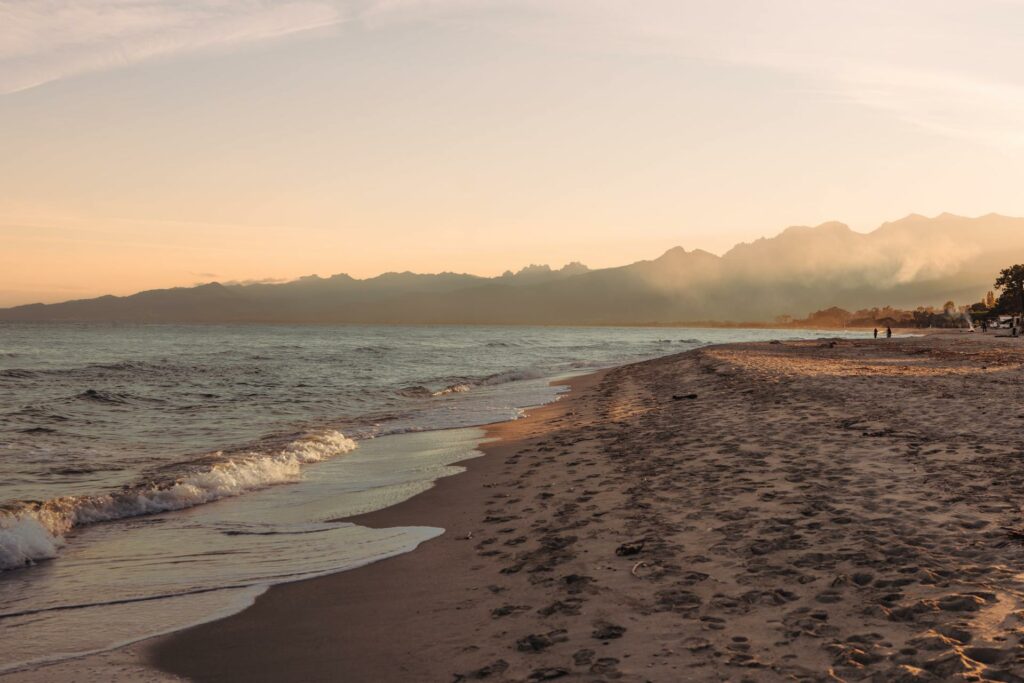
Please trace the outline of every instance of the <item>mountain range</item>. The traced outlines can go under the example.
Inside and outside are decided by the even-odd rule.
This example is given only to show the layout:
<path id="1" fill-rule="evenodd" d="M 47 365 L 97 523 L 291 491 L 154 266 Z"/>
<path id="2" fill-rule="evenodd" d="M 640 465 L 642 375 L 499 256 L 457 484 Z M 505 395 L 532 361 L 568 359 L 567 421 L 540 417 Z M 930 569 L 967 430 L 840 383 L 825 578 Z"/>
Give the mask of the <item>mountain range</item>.
<path id="1" fill-rule="evenodd" d="M 750 321 L 765 322 L 785 314 L 800 316 L 829 305 L 854 309 L 884 305 L 906 308 L 978 301 L 990 288 L 1001 267 L 1024 261 L 1024 219 L 991 214 L 975 218 L 943 214 L 930 218 L 913 214 L 864 234 L 835 221 L 814 227 L 791 227 L 774 237 L 737 245 L 722 256 L 675 247 L 657 258 L 618 267 L 592 270 L 576 262 L 559 269 L 535 265 L 492 278 L 452 273 L 429 274 L 387 273 L 364 280 L 341 274 L 328 277 L 311 276 L 284 283 L 229 284 L 214 283 L 51 304 L 35 304 L 0 309 L 0 320 L 44 321 L 233 322 L 302 323 L 620 324 Z"/>

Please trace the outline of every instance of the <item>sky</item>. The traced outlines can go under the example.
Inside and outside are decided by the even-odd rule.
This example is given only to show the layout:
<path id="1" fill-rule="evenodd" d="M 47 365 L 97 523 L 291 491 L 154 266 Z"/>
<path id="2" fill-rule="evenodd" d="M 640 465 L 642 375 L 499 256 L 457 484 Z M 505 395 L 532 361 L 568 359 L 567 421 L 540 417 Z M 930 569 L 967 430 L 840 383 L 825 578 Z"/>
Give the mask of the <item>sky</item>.
<path id="1" fill-rule="evenodd" d="M 212 281 L 284 280 L 310 274 L 453 271 L 492 275 L 534 263 L 612 266 L 657 256 L 674 245 L 723 253 L 734 244 L 776 234 L 786 227 L 839 220 L 864 233 L 907 214 L 1024 214 L 1024 0 L 634 0 L 626 3 L 597 0 L 0 0 L 0 306 L 71 299 Z"/>

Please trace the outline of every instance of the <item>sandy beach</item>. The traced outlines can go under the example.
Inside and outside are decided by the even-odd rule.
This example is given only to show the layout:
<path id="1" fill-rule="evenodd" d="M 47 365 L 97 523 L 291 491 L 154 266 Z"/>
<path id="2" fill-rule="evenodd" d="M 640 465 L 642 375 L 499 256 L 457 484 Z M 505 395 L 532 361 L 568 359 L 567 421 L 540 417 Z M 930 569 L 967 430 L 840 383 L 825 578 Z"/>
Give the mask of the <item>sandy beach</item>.
<path id="1" fill-rule="evenodd" d="M 448 531 L 414 552 L 346 573 L 273 588 L 243 613 L 155 641 L 144 650 L 153 666 L 195 680 L 393 681 L 552 680 L 690 681 L 857 680 L 1024 680 L 1022 591 L 1024 471 L 1019 440 L 1024 421 L 1024 348 L 1019 340 L 953 334 L 887 341 L 809 341 L 711 347 L 575 379 L 571 397 L 491 429 L 485 456 L 466 463 L 469 470 L 404 503 L 354 520 L 368 526 L 435 525 Z"/>
<path id="2" fill-rule="evenodd" d="M 890 342 L 825 341 L 714 347 L 613 370 L 574 381 L 572 397 L 492 429 L 486 456 L 412 501 L 354 520 L 372 526 L 427 524 L 445 527 L 448 533 L 409 554 L 347 573 L 275 588 L 242 614 L 161 640 L 150 650 L 153 664 L 195 680 L 659 680 L 938 680 L 1024 680 L 1024 650 L 1019 642 L 1024 475 L 1015 438 L 1024 416 L 1020 403 L 1024 351 L 1015 340 L 938 335 Z"/>
<path id="3" fill-rule="evenodd" d="M 385 683 L 1024 682 L 1024 70 L 1024 0 L 882 1 L 659 0 L 655 2 L 403 0 L 0 0 L 0 250 L 0 683 Z"/>

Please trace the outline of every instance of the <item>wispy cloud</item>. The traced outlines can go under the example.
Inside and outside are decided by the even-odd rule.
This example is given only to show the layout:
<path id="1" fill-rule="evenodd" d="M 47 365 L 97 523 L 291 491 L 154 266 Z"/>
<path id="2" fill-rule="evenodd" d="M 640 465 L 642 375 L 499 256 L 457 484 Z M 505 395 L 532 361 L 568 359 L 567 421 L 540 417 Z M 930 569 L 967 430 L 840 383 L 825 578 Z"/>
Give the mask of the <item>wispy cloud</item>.
<path id="1" fill-rule="evenodd" d="M 853 3 L 831 0 L 809 3 L 784 0 L 773 2 L 756 1 L 723 3 L 746 11 L 729 13 L 714 44 L 699 43 L 703 55 L 743 65 L 804 77 L 810 89 L 844 102 L 880 111 L 902 121 L 943 136 L 970 140 L 996 146 L 1024 146 L 1024 77 L 1017 66 L 1024 58 L 1024 47 L 1015 32 L 1024 19 L 1024 3 L 1019 0 L 978 0 L 968 3 L 933 0 L 906 0 L 900 3 L 869 1 Z"/>
<path id="2" fill-rule="evenodd" d="M 348 16 L 340 2 L 329 0 L 199 0 L 170 2 L 162 0 L 0 0 L 0 94 L 15 92 L 73 75 L 134 64 L 147 60 L 207 50 L 229 49 L 233 47 L 282 37 L 340 23 Z"/>
<path id="3" fill-rule="evenodd" d="M 994 146 L 1024 147 L 1024 84 L 998 80 L 987 80 L 986 75 L 886 67 L 865 68 L 855 75 L 845 75 L 837 80 L 834 96 L 841 99 L 888 113 L 902 121 L 944 136 L 971 140 Z"/>
<path id="4" fill-rule="evenodd" d="M 481 30 L 507 32 L 565 50 L 674 55 L 713 64 L 729 64 L 803 79 L 808 90 L 820 96 L 875 110 L 939 135 L 970 140 L 996 146 L 1024 144 L 1024 73 L 1018 67 L 1024 60 L 1024 45 L 1019 38 L 1019 27 L 1024 24 L 1023 0 L 857 0 L 715 0 L 637 0 L 628 3 L 599 0 L 493 0 L 475 3 L 463 0 L 380 0 L 366 16 L 380 26 L 395 21 L 451 22 Z"/>
<path id="5" fill-rule="evenodd" d="M 557 50 L 631 54 L 668 54 L 711 64 L 727 64 L 800 78 L 816 94 L 873 110 L 940 135 L 996 145 L 1024 145 L 1024 71 L 1024 46 L 1016 32 L 1024 22 L 1024 0 L 857 0 L 635 0 L 631 3 L 608 0 L 6 0 L 0 2 L 0 94 L 22 90 L 63 77 L 205 50 L 223 50 L 355 20 L 365 31 L 386 30 L 392 25 L 455 26 L 468 31 L 509 34 Z"/>

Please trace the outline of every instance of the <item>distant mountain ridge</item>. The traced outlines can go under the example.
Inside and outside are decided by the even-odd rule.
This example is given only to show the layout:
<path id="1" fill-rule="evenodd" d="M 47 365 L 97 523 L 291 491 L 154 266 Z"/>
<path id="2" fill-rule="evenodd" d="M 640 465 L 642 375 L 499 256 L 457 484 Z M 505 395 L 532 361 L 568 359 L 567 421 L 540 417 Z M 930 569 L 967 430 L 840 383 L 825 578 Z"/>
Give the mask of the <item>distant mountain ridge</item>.
<path id="1" fill-rule="evenodd" d="M 689 251 L 677 246 L 657 258 L 618 267 L 592 270 L 577 262 L 556 270 L 537 264 L 493 278 L 447 272 L 438 274 L 388 273 L 362 280 L 341 274 L 325 278 L 311 276 L 284 283 L 218 284 L 147 291 L 124 297 L 107 296 L 54 304 L 36 304 L 0 309 L 0 320 L 44 321 L 233 322 L 304 323 L 617 324 L 674 323 L 701 321 L 768 321 L 783 313 L 800 316 L 831 305 L 852 309 L 883 305 L 907 308 L 953 300 L 959 303 L 975 302 L 990 288 L 1000 268 L 1024 261 L 1024 219 L 991 214 L 973 219 L 947 214 L 930 218 L 913 214 L 864 235 L 839 222 L 789 228 L 776 236 L 738 245 L 720 257 L 701 250 Z"/>

